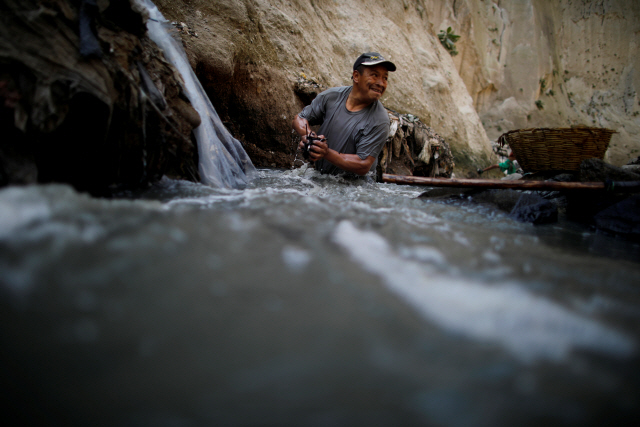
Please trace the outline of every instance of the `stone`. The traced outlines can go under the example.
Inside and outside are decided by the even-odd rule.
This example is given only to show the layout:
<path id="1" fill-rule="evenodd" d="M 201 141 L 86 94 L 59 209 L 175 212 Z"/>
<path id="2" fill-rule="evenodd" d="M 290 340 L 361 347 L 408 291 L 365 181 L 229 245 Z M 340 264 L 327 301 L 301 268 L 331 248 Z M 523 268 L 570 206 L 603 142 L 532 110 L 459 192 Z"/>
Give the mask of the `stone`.
<path id="1" fill-rule="evenodd" d="M 615 234 L 622 234 L 633 239 L 640 239 L 640 195 L 634 195 L 607 208 L 596 214 L 594 218 L 596 227 L 599 230 Z"/>
<path id="2" fill-rule="evenodd" d="M 558 210 L 557 205 L 545 199 L 539 195 L 534 193 L 523 193 L 510 214 L 510 217 L 521 222 L 528 222 L 536 224 L 541 224 L 557 222 L 558 218 Z"/>
<path id="3" fill-rule="evenodd" d="M 640 180 L 640 174 L 636 173 L 631 170 L 609 164 L 600 159 L 593 158 L 591 159 L 584 160 L 580 165 L 579 177 L 581 182 L 605 182 L 609 180 L 614 181 L 636 181 Z"/>
<path id="4" fill-rule="evenodd" d="M 627 164 L 629 165 L 624 165 L 620 167 L 623 169 L 623 170 L 637 174 L 640 176 L 640 164 Z"/>
<path id="5" fill-rule="evenodd" d="M 504 190 L 500 189 L 491 189 L 478 192 L 471 197 L 474 202 L 493 205 L 506 212 L 511 212 L 517 204 L 523 194 L 521 191 L 509 189 Z"/>
<path id="6" fill-rule="evenodd" d="M 489 138 L 494 141 L 504 132 L 517 129 L 567 127 L 582 125 L 609 128 L 618 132 L 613 135 L 604 159 L 609 163 L 618 166 L 625 164 L 640 151 L 640 107 L 637 96 L 640 80 L 638 69 L 639 45 L 636 41 L 640 28 L 640 2 L 624 0 L 590 1 L 516 0 L 487 1 L 475 0 L 427 1 L 428 16 L 436 32 L 449 26 L 462 37 L 455 43 L 459 54 L 453 58 L 457 71 L 464 81 Z"/>

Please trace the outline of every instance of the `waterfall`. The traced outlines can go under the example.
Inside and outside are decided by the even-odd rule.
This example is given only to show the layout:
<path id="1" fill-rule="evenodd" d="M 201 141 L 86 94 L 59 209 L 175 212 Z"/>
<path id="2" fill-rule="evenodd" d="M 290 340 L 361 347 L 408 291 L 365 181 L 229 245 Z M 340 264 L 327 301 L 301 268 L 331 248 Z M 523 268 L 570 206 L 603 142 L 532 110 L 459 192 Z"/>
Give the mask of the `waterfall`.
<path id="1" fill-rule="evenodd" d="M 239 141 L 232 136 L 223 124 L 206 94 L 189 63 L 182 46 L 173 39 L 167 30 L 169 24 L 155 5 L 149 0 L 136 0 L 140 6 L 147 10 L 149 14 L 147 25 L 149 36 L 164 52 L 166 59 L 175 66 L 183 78 L 185 93 L 200 116 L 202 122 L 194 131 L 198 147 L 199 161 L 199 171 L 202 183 L 219 188 L 244 188 L 255 172 L 255 168 Z"/>

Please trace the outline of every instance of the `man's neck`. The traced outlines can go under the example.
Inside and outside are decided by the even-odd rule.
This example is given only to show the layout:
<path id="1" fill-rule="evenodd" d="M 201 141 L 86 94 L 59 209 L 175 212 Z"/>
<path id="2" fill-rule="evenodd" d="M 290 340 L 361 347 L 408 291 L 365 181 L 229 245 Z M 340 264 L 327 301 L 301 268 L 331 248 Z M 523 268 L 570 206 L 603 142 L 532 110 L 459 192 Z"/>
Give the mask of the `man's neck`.
<path id="1" fill-rule="evenodd" d="M 356 112 L 368 107 L 375 101 L 371 101 L 363 99 L 362 97 L 358 96 L 359 95 L 356 91 L 356 87 L 353 87 L 346 101 L 346 107 L 348 111 L 352 112 Z"/>

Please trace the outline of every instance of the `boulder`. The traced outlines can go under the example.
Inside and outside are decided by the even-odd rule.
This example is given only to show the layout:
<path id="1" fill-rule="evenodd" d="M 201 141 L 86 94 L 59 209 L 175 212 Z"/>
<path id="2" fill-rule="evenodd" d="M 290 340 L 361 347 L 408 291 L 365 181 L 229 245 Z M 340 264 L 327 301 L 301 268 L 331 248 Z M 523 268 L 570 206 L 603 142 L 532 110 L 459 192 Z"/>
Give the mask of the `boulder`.
<path id="1" fill-rule="evenodd" d="M 594 216 L 595 227 L 599 230 L 614 234 L 621 234 L 632 239 L 636 240 L 640 239 L 640 195 L 635 195 L 610 206 Z"/>
<path id="2" fill-rule="evenodd" d="M 636 173 L 632 170 L 612 165 L 607 163 L 600 159 L 593 158 L 585 160 L 580 164 L 579 176 L 580 182 L 595 182 L 618 181 L 640 181 L 640 174 Z"/>
<path id="3" fill-rule="evenodd" d="M 510 214 L 510 217 L 521 222 L 528 222 L 538 224 L 557 222 L 558 218 L 558 210 L 557 205 L 537 194 L 533 193 L 523 193 Z"/>
<path id="4" fill-rule="evenodd" d="M 617 192 L 614 187 L 613 191 L 590 192 L 567 192 L 566 196 L 567 202 L 567 215 L 569 219 L 587 223 L 592 225 L 597 214 L 613 205 L 622 201 L 630 196 L 631 192 Z M 599 159 L 587 159 L 581 163 L 577 179 L 583 182 L 603 182 L 618 181 L 627 182 L 640 180 L 640 175 L 626 169 L 609 164 Z"/>

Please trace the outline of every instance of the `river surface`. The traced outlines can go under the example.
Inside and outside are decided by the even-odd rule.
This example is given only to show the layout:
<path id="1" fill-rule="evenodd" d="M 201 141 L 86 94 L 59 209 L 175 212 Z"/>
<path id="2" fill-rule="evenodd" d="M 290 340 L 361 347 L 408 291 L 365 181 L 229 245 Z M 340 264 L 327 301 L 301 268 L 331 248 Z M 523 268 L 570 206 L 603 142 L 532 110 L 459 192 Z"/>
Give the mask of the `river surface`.
<path id="1" fill-rule="evenodd" d="M 293 171 L 259 170 L 257 179 L 244 190 L 224 190 L 166 178 L 147 191 L 109 200 L 92 198 L 59 184 L 9 188 L 0 191 L 0 273 L 2 368 L 10 413 L 33 425 L 132 426 L 466 426 L 621 425 L 638 415 L 640 404 L 640 245 L 566 221 L 540 226 L 516 222 L 505 213 L 470 199 L 420 199 L 423 188 L 320 176 L 303 168 Z"/>

